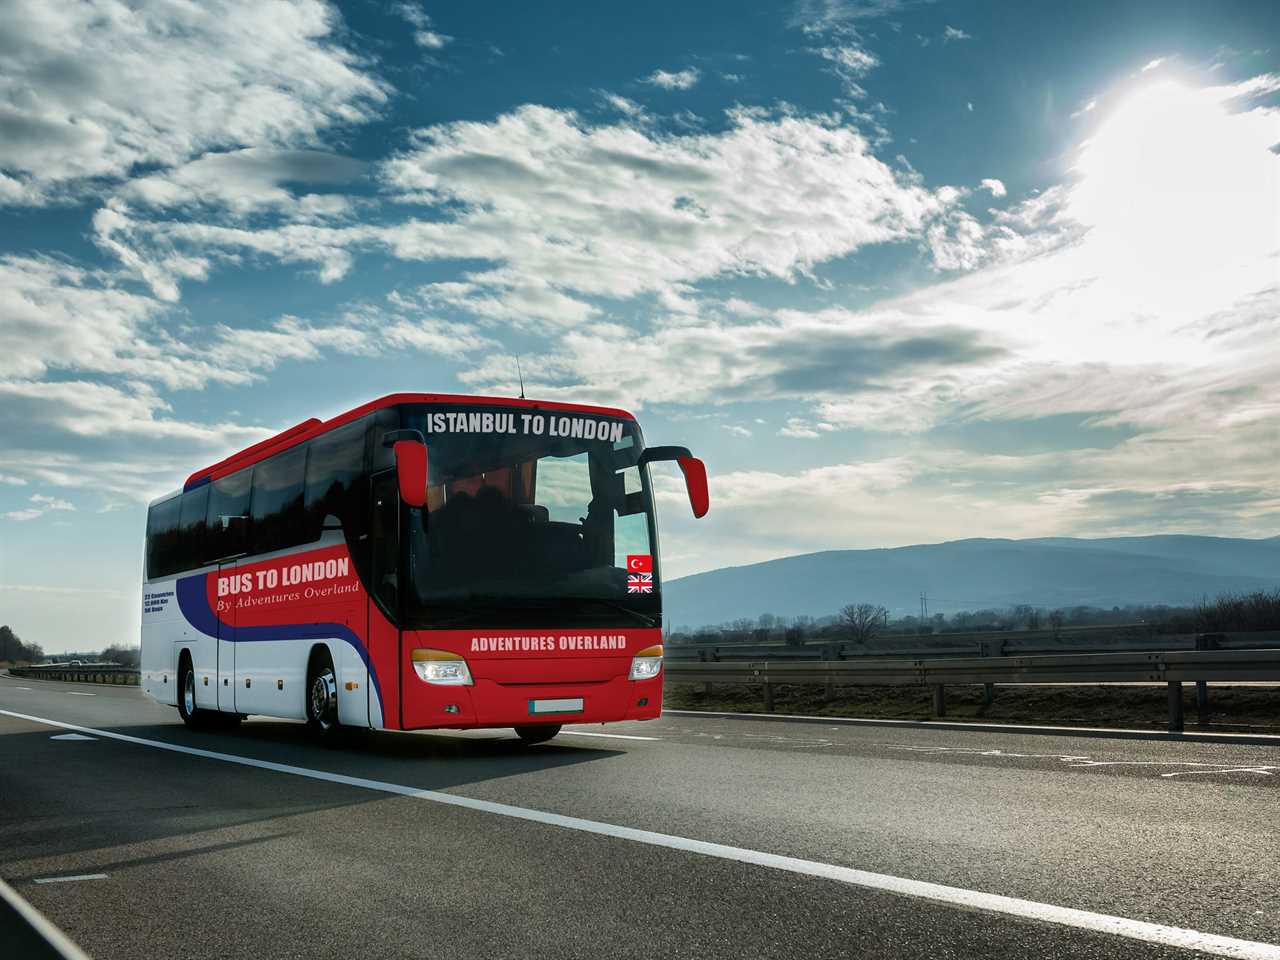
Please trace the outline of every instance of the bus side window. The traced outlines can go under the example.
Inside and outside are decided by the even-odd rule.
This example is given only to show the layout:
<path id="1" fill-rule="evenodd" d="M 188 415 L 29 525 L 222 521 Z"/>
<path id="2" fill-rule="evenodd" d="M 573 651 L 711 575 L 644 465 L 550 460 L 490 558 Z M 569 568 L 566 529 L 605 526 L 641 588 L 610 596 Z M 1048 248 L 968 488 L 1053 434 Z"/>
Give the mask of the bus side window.
<path id="1" fill-rule="evenodd" d="M 401 424 L 399 408 L 384 408 L 374 412 L 371 416 L 369 470 L 371 474 L 393 467 L 395 463 L 393 449 L 383 446 L 383 438 L 387 432 L 399 429 Z"/>
<path id="2" fill-rule="evenodd" d="M 253 473 L 248 552 L 254 555 L 273 552 L 306 542 L 304 518 L 304 474 L 307 455 L 307 445 L 300 445 L 277 454 L 259 463 Z"/>
<path id="3" fill-rule="evenodd" d="M 363 471 L 366 430 L 367 423 L 361 419 L 313 439 L 306 470 L 304 505 L 306 516 L 306 543 L 321 538 L 325 517 L 331 515 L 338 518 L 347 532 L 354 531 L 359 514 L 360 504 L 355 501 L 355 487 Z"/>
<path id="4" fill-rule="evenodd" d="M 146 553 L 147 579 L 153 579 L 167 576 L 178 571 L 177 558 L 178 533 L 181 498 L 176 496 L 151 508 L 148 515 Z"/>
<path id="5" fill-rule="evenodd" d="M 210 559 L 220 559 L 245 553 L 247 548 L 247 534 L 251 487 L 253 468 L 248 468 L 214 481 L 211 485 L 207 522 Z"/>
<path id="6" fill-rule="evenodd" d="M 182 494 L 179 525 L 180 548 L 179 568 L 183 570 L 191 570 L 205 565 L 212 557 L 209 551 L 207 532 L 207 510 L 210 490 L 208 484 Z"/>

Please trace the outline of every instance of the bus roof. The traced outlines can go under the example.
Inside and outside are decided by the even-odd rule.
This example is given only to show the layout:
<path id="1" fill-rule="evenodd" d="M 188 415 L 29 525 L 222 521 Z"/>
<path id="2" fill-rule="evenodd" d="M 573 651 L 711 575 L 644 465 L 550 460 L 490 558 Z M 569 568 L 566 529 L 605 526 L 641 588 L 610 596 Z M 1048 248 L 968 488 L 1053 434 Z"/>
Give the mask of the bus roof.
<path id="1" fill-rule="evenodd" d="M 304 441 L 350 422 L 376 410 L 407 403 L 478 404 L 582 412 L 635 420 L 631 413 L 617 408 L 505 397 L 488 397 L 427 393 L 395 393 L 376 399 L 325 421 L 311 418 L 190 474 L 182 490 L 189 490 L 255 463 Z"/>

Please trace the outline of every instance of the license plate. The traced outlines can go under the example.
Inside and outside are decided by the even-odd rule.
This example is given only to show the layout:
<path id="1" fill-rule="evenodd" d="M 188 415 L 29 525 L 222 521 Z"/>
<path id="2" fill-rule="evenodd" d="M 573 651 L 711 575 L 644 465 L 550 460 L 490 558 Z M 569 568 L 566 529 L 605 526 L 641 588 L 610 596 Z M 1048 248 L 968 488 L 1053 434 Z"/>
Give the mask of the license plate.
<path id="1" fill-rule="evenodd" d="M 529 711 L 530 715 L 549 714 L 579 713 L 584 711 L 584 698 L 566 698 L 564 699 L 542 699 L 529 701 Z"/>

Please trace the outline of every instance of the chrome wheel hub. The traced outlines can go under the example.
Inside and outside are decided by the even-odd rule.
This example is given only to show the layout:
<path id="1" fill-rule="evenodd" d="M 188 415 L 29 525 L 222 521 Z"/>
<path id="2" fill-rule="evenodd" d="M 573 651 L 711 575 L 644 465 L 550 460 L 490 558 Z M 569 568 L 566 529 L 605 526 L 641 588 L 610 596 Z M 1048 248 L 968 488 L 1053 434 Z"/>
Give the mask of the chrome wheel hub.
<path id="1" fill-rule="evenodd" d="M 195 692 L 194 673 L 189 670 L 185 676 L 183 695 L 184 708 L 188 716 L 194 714 L 195 708 Z"/>
<path id="2" fill-rule="evenodd" d="M 326 728 L 330 726 L 335 722 L 337 685 L 335 676 L 331 670 L 327 669 L 314 678 L 310 692 L 312 716 L 317 723 Z"/>

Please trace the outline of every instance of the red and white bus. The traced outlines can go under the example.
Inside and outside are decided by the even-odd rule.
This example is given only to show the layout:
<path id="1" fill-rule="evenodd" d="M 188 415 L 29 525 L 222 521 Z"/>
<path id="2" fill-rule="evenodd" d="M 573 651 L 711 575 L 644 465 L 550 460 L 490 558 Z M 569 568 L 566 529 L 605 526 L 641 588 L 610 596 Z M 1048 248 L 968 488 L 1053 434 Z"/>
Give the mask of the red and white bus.
<path id="1" fill-rule="evenodd" d="M 142 685 L 151 698 L 175 706 L 189 726 L 233 722 L 251 714 L 302 719 L 326 736 L 342 726 L 393 729 L 513 727 L 521 738 L 534 743 L 555 736 L 562 724 L 656 719 L 662 704 L 661 580 L 649 463 L 675 459 L 682 470 L 695 517 L 709 508 L 705 467 L 683 447 L 646 447 L 635 417 L 619 409 L 511 399 L 395 393 L 328 420 L 309 420 L 189 476 L 182 490 L 151 503 L 148 512 L 142 622 Z"/>

